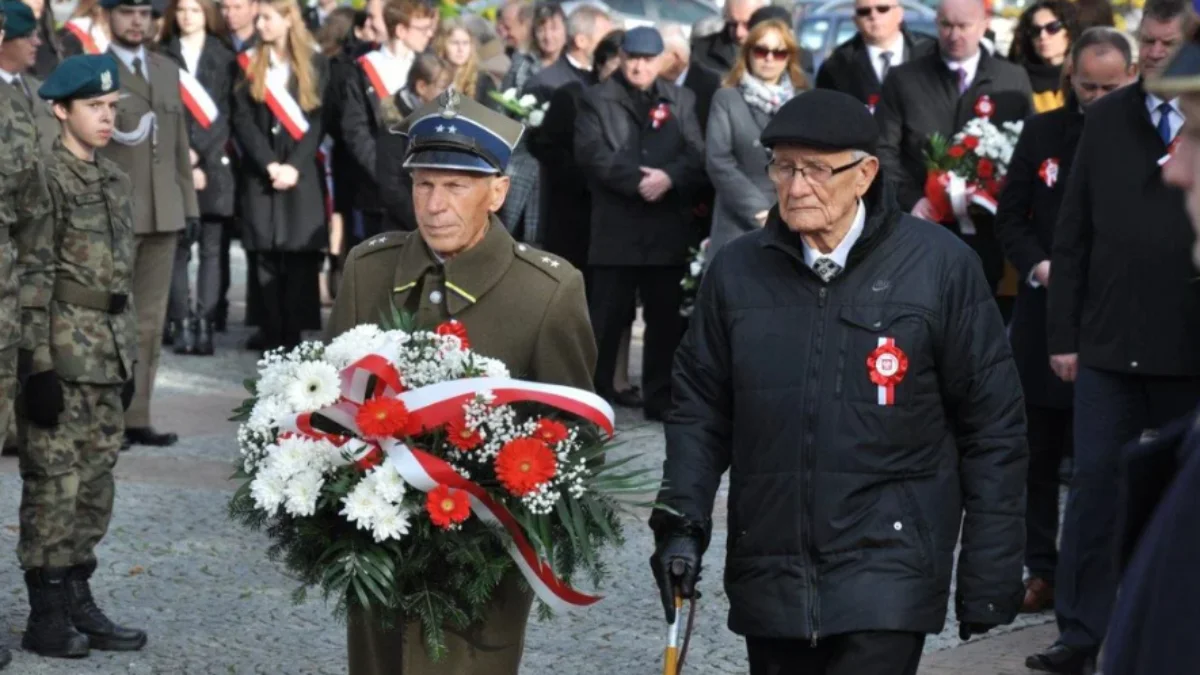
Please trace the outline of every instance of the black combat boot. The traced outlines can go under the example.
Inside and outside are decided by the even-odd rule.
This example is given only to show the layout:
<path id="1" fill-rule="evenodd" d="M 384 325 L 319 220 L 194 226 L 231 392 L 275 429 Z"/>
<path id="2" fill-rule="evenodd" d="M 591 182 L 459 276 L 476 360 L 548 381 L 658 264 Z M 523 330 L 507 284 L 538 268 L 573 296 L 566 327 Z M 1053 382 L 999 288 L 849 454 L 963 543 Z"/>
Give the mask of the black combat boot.
<path id="1" fill-rule="evenodd" d="M 148 638 L 144 631 L 123 627 L 111 622 L 95 603 L 89 585 L 89 580 L 96 567 L 94 563 L 74 566 L 68 569 L 66 584 L 71 620 L 75 627 L 87 637 L 89 645 L 92 649 L 107 651 L 136 651 L 144 647 Z"/>
<path id="2" fill-rule="evenodd" d="M 213 336 L 214 328 L 212 321 L 201 319 L 197 324 L 195 348 L 193 353 L 197 355 L 209 356 L 214 354 Z"/>
<path id="3" fill-rule="evenodd" d="M 174 346 L 174 350 L 176 354 L 194 354 L 196 349 L 197 320 L 193 319 L 187 319 L 179 322 L 180 329 L 176 336 Z"/>
<path id="4" fill-rule="evenodd" d="M 77 630 L 71 622 L 67 594 L 66 568 L 36 568 L 25 571 L 25 577 L 30 601 L 31 611 L 21 645 L 23 649 L 46 657 L 69 658 L 82 658 L 89 654 L 89 639 Z"/>

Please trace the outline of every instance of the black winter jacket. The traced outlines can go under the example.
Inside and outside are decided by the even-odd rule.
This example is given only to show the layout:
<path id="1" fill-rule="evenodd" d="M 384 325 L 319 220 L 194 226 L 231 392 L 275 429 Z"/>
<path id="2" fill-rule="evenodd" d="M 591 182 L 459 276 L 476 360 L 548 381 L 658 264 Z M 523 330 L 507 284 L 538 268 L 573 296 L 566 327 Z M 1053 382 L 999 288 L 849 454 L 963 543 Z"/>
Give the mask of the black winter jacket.
<path id="1" fill-rule="evenodd" d="M 729 626 L 736 634 L 801 640 L 872 629 L 937 633 L 944 625 L 955 548 L 962 528 L 956 603 L 959 621 L 999 625 L 1013 620 L 1021 601 L 1027 451 L 1022 393 L 1000 315 L 986 285 L 980 263 L 967 246 L 943 228 L 901 213 L 881 176 L 867 196 L 868 220 L 843 272 L 825 285 L 805 263 L 802 244 L 772 208 L 766 228 L 731 241 L 716 255 L 704 277 L 687 333 L 677 353 L 672 380 L 674 407 L 667 417 L 665 482 L 659 501 L 682 513 L 683 520 L 657 510 L 650 521 L 660 538 L 682 532 L 706 534 L 721 474 L 730 470 L 725 588 L 731 603 Z M 887 337 L 907 356 L 907 372 L 894 389 L 894 405 L 881 405 L 866 360 Z"/>

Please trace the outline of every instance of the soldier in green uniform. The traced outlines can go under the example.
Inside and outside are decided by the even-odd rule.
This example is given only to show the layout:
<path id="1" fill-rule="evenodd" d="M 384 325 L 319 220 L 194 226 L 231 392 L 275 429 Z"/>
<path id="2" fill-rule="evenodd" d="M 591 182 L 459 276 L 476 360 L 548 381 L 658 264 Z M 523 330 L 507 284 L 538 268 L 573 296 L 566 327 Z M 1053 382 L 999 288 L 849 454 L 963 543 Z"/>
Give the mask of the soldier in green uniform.
<path id="1" fill-rule="evenodd" d="M 503 174 L 524 127 L 451 90 L 437 101 L 415 111 L 403 124 L 410 140 L 404 166 L 412 172 L 417 233 L 389 232 L 363 242 L 350 252 L 327 330 L 329 339 L 361 323 L 376 323 L 394 306 L 414 316 L 418 327 L 428 329 L 452 317 L 465 324 L 473 349 L 505 362 L 515 377 L 591 390 L 596 348 L 588 317 L 581 273 L 564 260 L 513 240 L 495 214 L 502 207 L 510 183 Z M 437 664 L 427 658 L 417 624 L 385 628 L 377 618 L 352 607 L 348 620 L 350 675 L 516 675 L 520 664 L 525 628 L 532 599 L 514 571 L 497 589 L 488 619 L 464 634 L 446 632 L 448 656 Z"/>
<path id="2" fill-rule="evenodd" d="M 35 122 L 39 145 L 43 152 L 48 152 L 58 133 L 58 124 L 47 104 L 35 95 L 42 82 L 27 72 L 35 65 L 41 40 L 38 35 L 38 21 L 32 9 L 24 3 L 17 0 L 0 1 L 0 7 L 6 18 L 3 44 L 0 44 L 0 97 L 10 98 Z"/>
<path id="3" fill-rule="evenodd" d="M 29 425 L 20 461 L 23 490 L 19 514 L 20 530 L 18 556 L 28 588 L 31 610 L 22 648 L 46 656 L 78 658 L 90 650 L 137 650 L 147 642 L 145 633 L 116 625 L 96 606 L 88 582 L 97 565 L 94 550 L 107 531 L 114 499 L 113 471 L 124 432 L 123 414 L 133 396 L 133 373 L 137 344 L 136 317 L 130 300 L 134 246 L 130 180 L 114 164 L 95 153 L 112 138 L 119 92 L 117 64 L 110 55 L 74 56 L 62 62 L 37 92 L 51 102 L 62 132 L 45 164 L 53 223 L 21 241 L 22 262 L 39 263 L 44 281 L 22 291 L 22 322 L 34 348 L 30 355 L 31 371 L 22 394 L 21 410 Z"/>

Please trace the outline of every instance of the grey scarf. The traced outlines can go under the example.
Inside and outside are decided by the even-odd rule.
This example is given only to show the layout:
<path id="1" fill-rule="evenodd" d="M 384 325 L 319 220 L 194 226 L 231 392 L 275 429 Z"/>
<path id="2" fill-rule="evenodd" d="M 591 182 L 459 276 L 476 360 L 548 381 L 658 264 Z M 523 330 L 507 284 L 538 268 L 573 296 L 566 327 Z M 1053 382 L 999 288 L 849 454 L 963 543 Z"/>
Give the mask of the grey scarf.
<path id="1" fill-rule="evenodd" d="M 747 72 L 743 74 L 738 87 L 746 103 L 751 107 L 773 116 L 781 106 L 793 97 L 796 92 L 786 72 L 777 85 L 769 85 Z"/>

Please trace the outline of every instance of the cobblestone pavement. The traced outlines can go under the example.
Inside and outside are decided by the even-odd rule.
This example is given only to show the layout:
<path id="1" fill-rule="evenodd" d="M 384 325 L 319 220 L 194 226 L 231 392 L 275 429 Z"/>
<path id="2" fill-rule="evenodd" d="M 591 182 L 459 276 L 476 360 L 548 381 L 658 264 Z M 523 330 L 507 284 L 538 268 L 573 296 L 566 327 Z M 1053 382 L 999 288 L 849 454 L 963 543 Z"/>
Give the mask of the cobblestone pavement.
<path id="1" fill-rule="evenodd" d="M 226 518 L 225 505 L 233 486 L 228 479 L 237 450 L 227 412 L 241 399 L 240 381 L 253 372 L 255 357 L 235 348 L 246 335 L 240 328 L 222 336 L 218 358 L 164 356 L 154 403 L 155 425 L 181 433 L 181 443 L 169 449 L 136 448 L 121 455 L 115 517 L 109 534 L 99 549 L 100 567 L 93 584 L 100 603 L 116 620 L 149 629 L 150 643 L 143 652 L 131 654 L 95 653 L 85 661 L 46 660 L 18 650 L 8 672 L 24 675 L 124 674 L 345 673 L 344 629 L 318 597 L 296 606 L 290 598 L 295 585 L 282 568 L 266 559 L 267 539 L 236 526 Z M 606 599 L 588 612 L 530 624 L 523 675 L 575 674 L 634 675 L 659 673 L 664 631 L 657 595 L 646 564 L 653 545 L 642 515 L 627 518 L 628 545 L 607 555 L 613 577 L 602 591 Z M 687 670 L 689 675 L 746 674 L 743 643 L 724 628 L 727 601 L 719 585 L 724 544 L 724 501 L 721 497 L 704 591 Z M 613 454 L 641 453 L 644 466 L 659 466 L 663 451 L 661 427 L 621 410 L 618 424 L 624 445 Z M 9 565 L 0 566 L 0 614 L 10 626 L 9 643 L 18 644 L 27 613 L 26 597 L 14 554 Z M 0 549 L 15 550 L 20 486 L 14 459 L 0 459 Z M 987 674 L 1019 671 L 999 668 L 999 654 L 984 649 L 986 667 L 928 671 Z M 927 651 L 951 648 L 959 643 L 949 630 L 929 640 Z M 1047 622 L 1049 616 L 1023 617 L 1019 625 Z M 930 660 L 950 664 L 957 662 L 936 654 Z"/>

